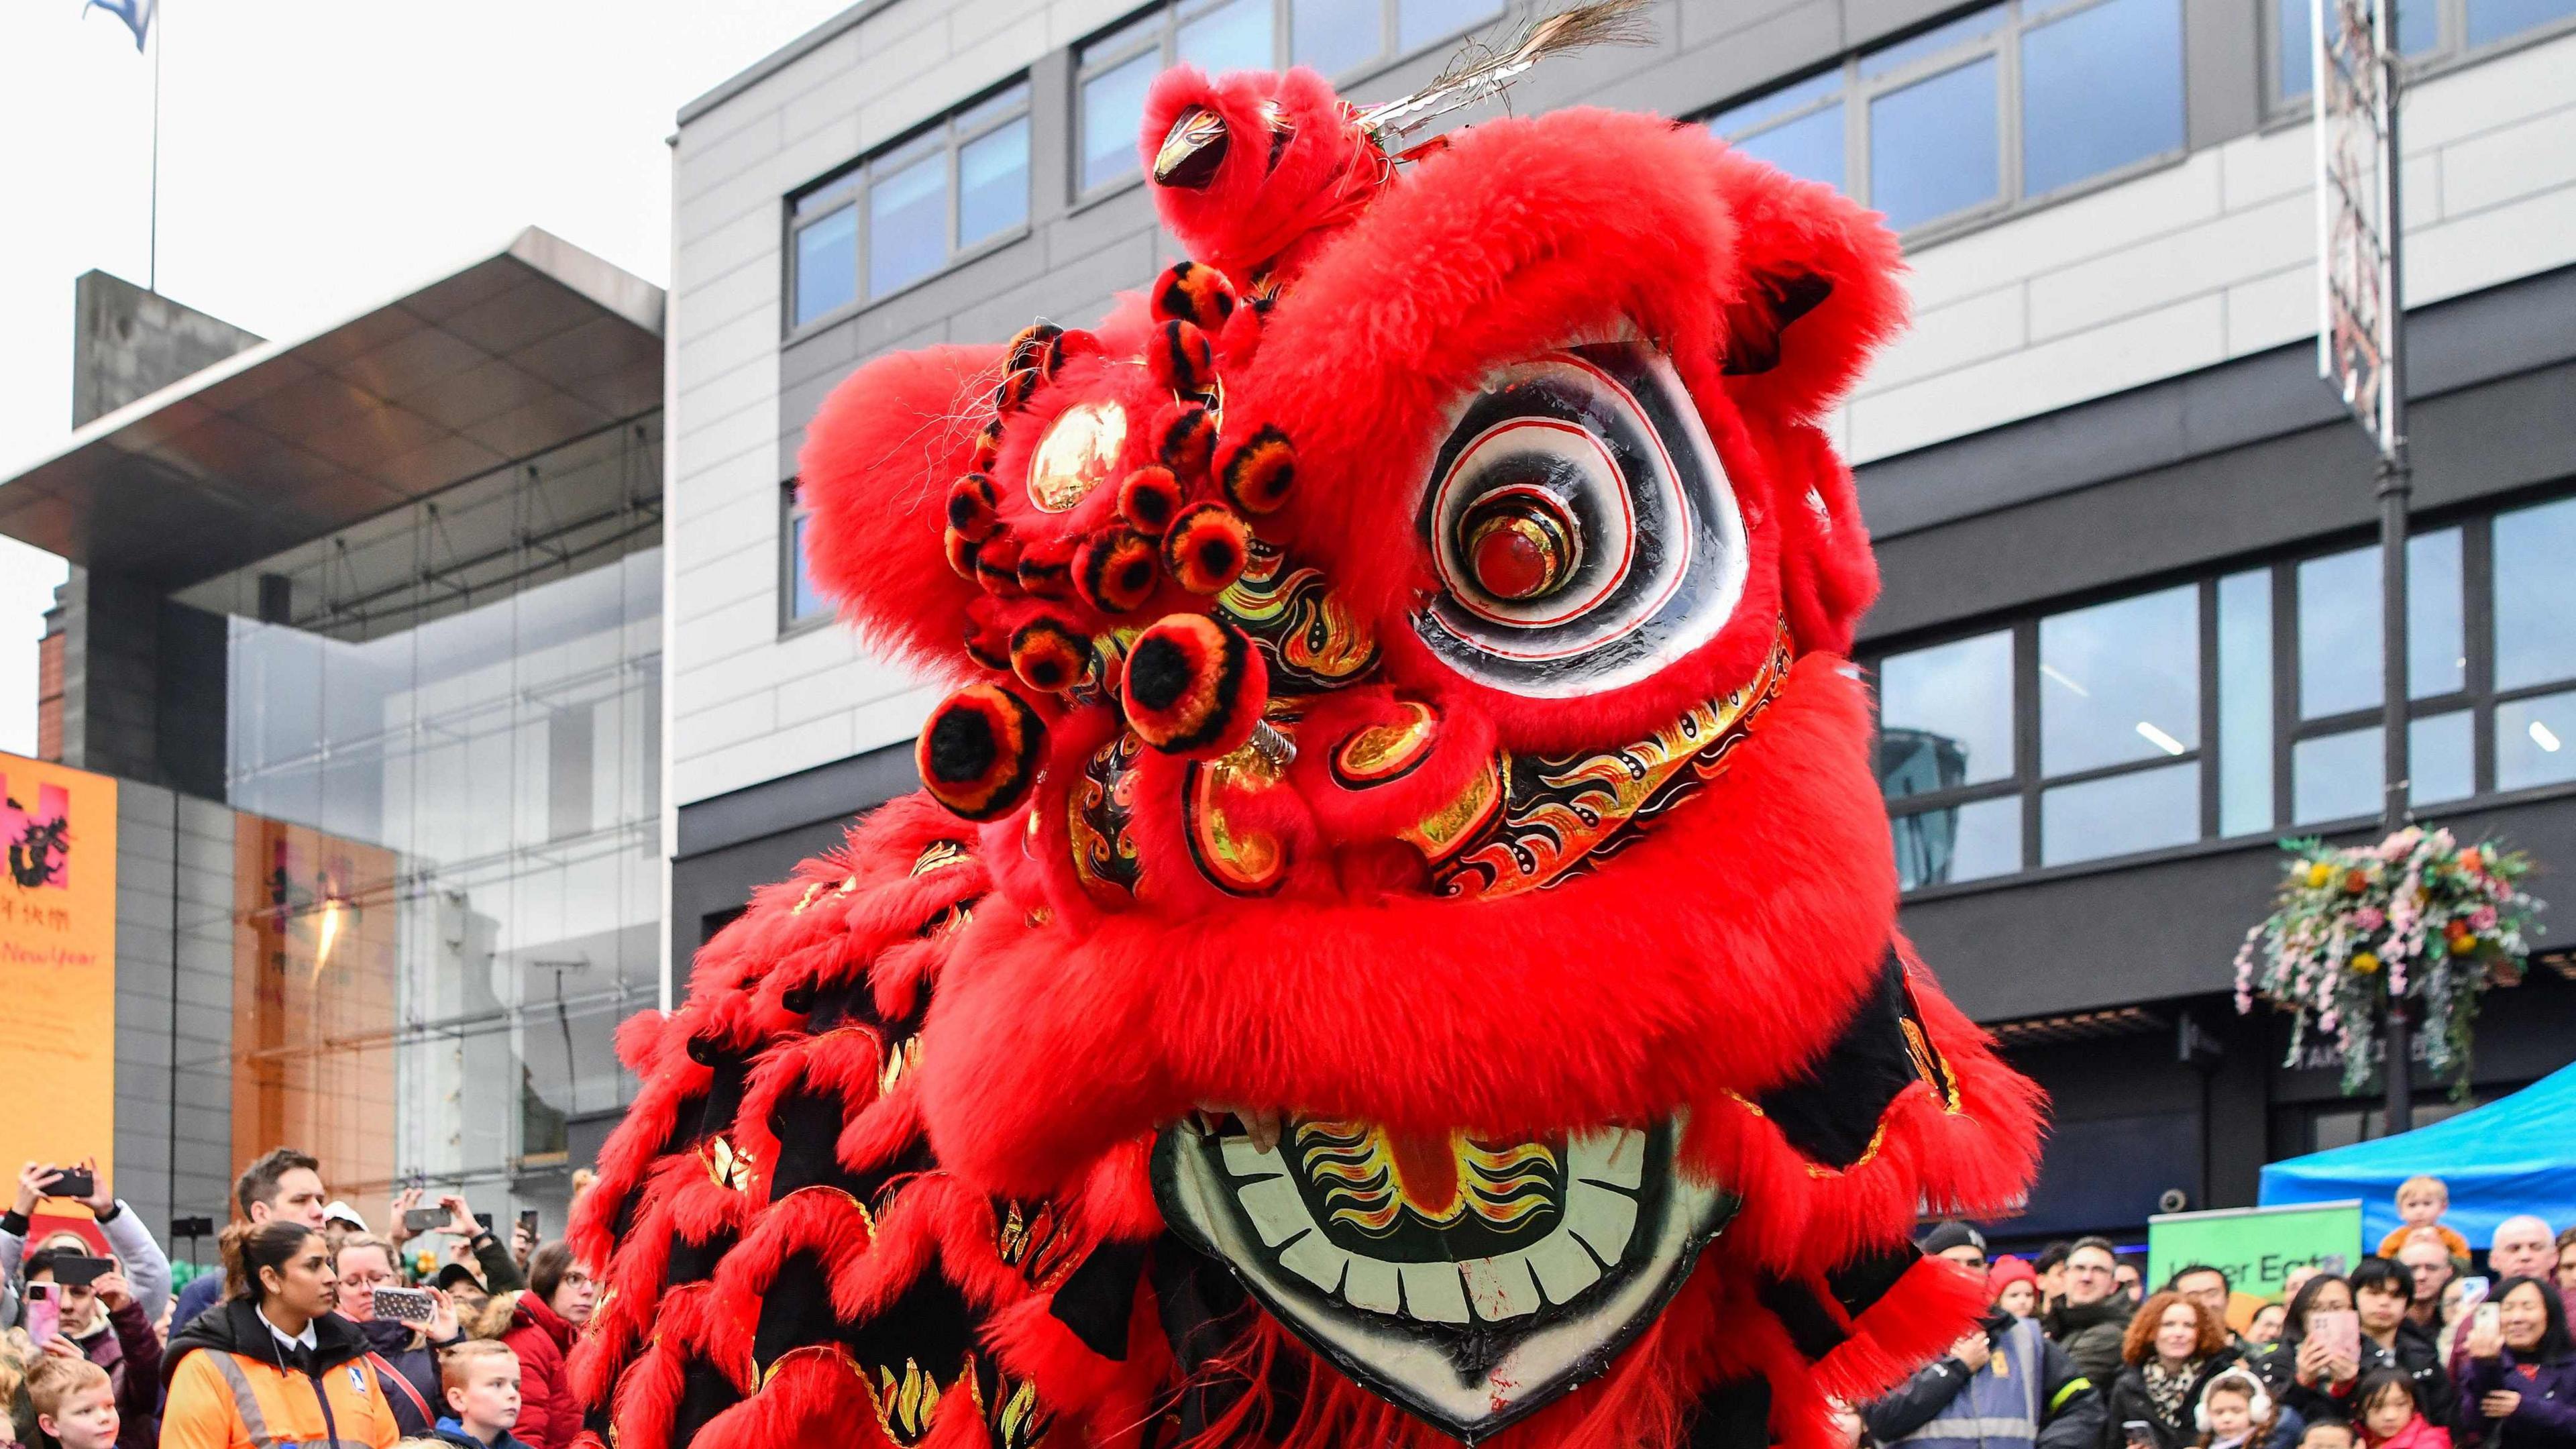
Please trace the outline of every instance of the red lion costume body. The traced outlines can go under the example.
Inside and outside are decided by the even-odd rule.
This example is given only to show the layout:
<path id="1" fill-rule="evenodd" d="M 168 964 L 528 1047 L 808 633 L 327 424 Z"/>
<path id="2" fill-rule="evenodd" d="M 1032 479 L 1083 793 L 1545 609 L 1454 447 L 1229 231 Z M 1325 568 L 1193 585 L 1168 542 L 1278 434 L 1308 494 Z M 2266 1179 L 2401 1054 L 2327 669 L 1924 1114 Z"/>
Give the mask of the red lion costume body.
<path id="1" fill-rule="evenodd" d="M 1876 576 L 1850 479 L 1816 424 L 1903 314 L 1896 243 L 1871 215 L 1660 118 L 1582 110 L 1479 124 L 1409 154 L 1308 71 L 1209 78 L 1181 69 L 1154 89 L 1143 144 L 1158 207 L 1190 255 L 1096 328 L 882 357 L 843 382 L 814 419 L 802 462 L 817 572 L 882 647 L 962 685 L 922 733 L 924 794 L 885 805 L 705 947 L 680 1010 L 628 1024 L 620 1049 L 644 1083 L 571 1232 L 610 1290 L 572 1358 L 573 1381 L 618 1449 L 834 1444 L 1728 1446 L 1827 1444 L 1826 1395 L 1869 1396 L 1956 1338 L 1984 1304 L 1980 1283 L 1908 1245 L 1917 1213 L 1998 1211 L 2027 1185 L 2038 1141 L 2037 1090 L 2002 1066 L 1895 935 L 1895 882 L 1863 688 L 1842 657 Z"/>

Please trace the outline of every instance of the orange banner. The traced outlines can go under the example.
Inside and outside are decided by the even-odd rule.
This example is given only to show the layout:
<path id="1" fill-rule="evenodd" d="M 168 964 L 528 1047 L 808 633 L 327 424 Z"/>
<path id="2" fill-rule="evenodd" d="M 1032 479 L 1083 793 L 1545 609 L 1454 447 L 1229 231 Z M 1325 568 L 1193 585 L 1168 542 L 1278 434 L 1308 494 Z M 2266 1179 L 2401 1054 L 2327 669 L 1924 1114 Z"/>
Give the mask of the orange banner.
<path id="1" fill-rule="evenodd" d="M 68 1163 L 93 1155 L 113 1182 L 117 781 L 109 777 L 0 753 L 0 846 L 6 850 L 5 874 L 0 874 L 0 1075 L 9 1082 L 7 1110 L 0 1113 L 0 1173 L 12 1180 L 28 1160 Z"/>

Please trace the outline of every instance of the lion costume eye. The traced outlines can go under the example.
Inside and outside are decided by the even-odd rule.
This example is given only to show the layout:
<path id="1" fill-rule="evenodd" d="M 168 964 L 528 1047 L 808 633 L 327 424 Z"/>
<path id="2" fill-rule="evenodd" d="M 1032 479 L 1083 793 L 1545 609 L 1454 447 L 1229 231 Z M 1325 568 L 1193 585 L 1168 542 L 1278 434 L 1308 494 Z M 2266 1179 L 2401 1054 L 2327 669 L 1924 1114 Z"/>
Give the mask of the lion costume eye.
<path id="1" fill-rule="evenodd" d="M 1747 566 L 1744 525 L 1731 485 L 1686 391 L 1663 355 L 1641 342 L 1577 346 L 1499 369 L 1469 401 L 1437 456 L 1420 523 L 1443 592 L 1416 619 L 1417 630 L 1437 655 L 1470 678 L 1517 695 L 1550 699 L 1587 695 L 1640 680 L 1711 638 L 1729 617 L 1744 588 Z"/>

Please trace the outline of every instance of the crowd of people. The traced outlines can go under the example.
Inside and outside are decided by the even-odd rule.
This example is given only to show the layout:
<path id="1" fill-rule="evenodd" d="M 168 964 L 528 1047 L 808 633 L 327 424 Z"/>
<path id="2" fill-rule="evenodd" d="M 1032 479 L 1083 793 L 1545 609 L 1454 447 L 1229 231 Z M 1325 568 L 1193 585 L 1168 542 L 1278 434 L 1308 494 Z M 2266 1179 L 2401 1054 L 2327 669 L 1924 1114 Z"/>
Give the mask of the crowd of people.
<path id="1" fill-rule="evenodd" d="M 1988 1256 L 1985 1240 L 1968 1224 L 1941 1222 L 1922 1239 L 1923 1251 L 1983 1274 L 1991 1309 L 1982 1324 L 1891 1394 L 1849 1410 L 1842 1421 L 1853 1444 L 1931 1449 L 2576 1449 L 2576 1342 L 2571 1342 L 2566 1301 L 2576 1290 L 2576 1226 L 2556 1233 L 2539 1217 L 2509 1217 L 2495 1228 L 2481 1266 L 2466 1239 L 2441 1221 L 2448 1195 L 2438 1179 L 2412 1178 L 2397 1194 L 2402 1224 L 2351 1270 L 2293 1269 L 2276 1299 L 2244 1295 L 2222 1267 L 2184 1265 L 2151 1292 L 2137 1263 L 2098 1236 L 2050 1246 L 2030 1259 Z"/>
<path id="2" fill-rule="evenodd" d="M 596 1303 L 593 1276 L 563 1242 L 538 1242 L 531 1216 L 512 1224 L 508 1243 L 459 1196 L 401 1192 L 380 1235 L 347 1203 L 330 1199 L 318 1160 L 282 1147 L 247 1165 L 233 1187 L 239 1218 L 220 1236 L 221 1267 L 174 1288 L 173 1266 L 151 1232 L 112 1191 L 96 1163 L 26 1165 L 0 1231 L 0 1449 L 252 1449 L 315 1444 L 374 1449 L 571 1449 L 582 1419 L 566 1373 L 566 1355 Z M 45 1231 L 36 1209 L 43 1199 L 74 1200 L 96 1221 L 96 1238 L 74 1230 Z"/>

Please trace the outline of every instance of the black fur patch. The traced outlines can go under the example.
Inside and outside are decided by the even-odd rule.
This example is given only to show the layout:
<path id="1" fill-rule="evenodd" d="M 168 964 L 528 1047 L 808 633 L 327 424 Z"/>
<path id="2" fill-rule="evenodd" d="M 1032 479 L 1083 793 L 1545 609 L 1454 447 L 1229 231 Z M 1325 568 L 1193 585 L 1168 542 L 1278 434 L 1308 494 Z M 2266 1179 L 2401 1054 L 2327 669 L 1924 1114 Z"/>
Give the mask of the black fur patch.
<path id="1" fill-rule="evenodd" d="M 1810 1159 L 1838 1170 L 1848 1168 L 1867 1151 L 1883 1113 L 1899 1091 L 1919 1078 L 1903 1026 L 1914 1012 L 1904 982 L 1902 965 L 1891 946 L 1886 953 L 1878 986 L 1861 1004 L 1823 1056 L 1796 1079 L 1760 1095 L 1759 1105 L 1792 1145 Z"/>

